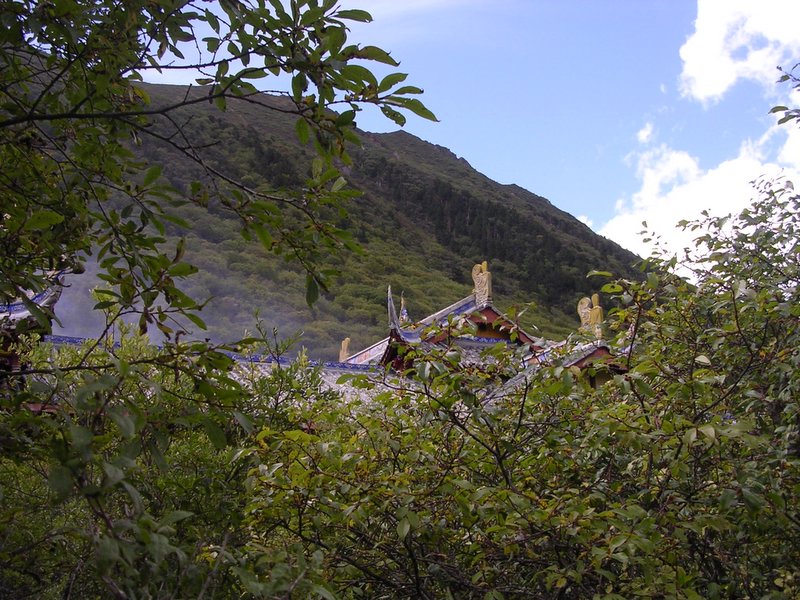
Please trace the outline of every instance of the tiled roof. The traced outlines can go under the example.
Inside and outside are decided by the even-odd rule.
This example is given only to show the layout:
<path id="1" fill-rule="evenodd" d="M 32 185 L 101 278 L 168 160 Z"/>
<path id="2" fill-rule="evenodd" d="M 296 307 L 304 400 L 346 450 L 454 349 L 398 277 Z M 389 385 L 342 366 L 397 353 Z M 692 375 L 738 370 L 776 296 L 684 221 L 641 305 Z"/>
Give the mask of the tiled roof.
<path id="1" fill-rule="evenodd" d="M 59 284 L 55 284 L 41 292 L 30 296 L 26 302 L 21 300 L 4 304 L 0 304 L 0 323 L 7 320 L 15 323 L 15 322 L 26 319 L 32 316 L 29 306 L 31 302 L 41 308 L 48 308 L 54 305 L 61 295 L 62 289 Z"/>

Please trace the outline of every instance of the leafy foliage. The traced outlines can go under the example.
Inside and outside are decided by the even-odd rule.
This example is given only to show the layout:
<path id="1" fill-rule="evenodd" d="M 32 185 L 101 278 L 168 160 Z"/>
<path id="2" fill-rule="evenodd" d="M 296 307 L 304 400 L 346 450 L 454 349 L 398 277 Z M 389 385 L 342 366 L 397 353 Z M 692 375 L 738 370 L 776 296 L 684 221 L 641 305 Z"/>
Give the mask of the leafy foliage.
<path id="1" fill-rule="evenodd" d="M 700 251 L 692 284 L 674 274 L 676 259 L 648 261 L 644 281 L 619 279 L 605 288 L 621 300 L 608 325 L 618 332 L 628 370 L 594 390 L 586 377 L 609 367 L 598 363 L 589 372 L 544 365 L 518 375 L 519 357 L 501 345 L 488 350 L 480 363 L 463 361 L 459 346 L 414 351 L 415 370 L 404 377 L 353 378 L 333 388 L 301 358 L 293 367 L 264 372 L 242 364 L 234 372 L 226 354 L 184 359 L 176 372 L 173 357 L 129 337 L 119 349 L 63 349 L 53 358 L 42 345 L 29 349 L 32 380 L 26 392 L 3 404 L 2 582 L 12 595 L 154 597 L 356 598 L 743 597 L 792 598 L 799 592 L 795 566 L 800 558 L 800 427 L 798 407 L 799 268 L 795 228 L 800 217 L 800 199 L 786 182 L 761 185 L 761 199 L 738 217 L 685 225 L 700 230 Z M 53 409 L 32 414 L 24 406 L 45 399 Z"/>
<path id="2" fill-rule="evenodd" d="M 190 202 L 203 209 L 210 189 L 209 208 L 233 214 L 244 234 L 297 259 L 307 274 L 309 300 L 320 287 L 313 260 L 337 228 L 322 220 L 341 186 L 332 166 L 351 130 L 322 105 L 376 100 L 394 120 L 398 106 L 430 117 L 418 103 L 384 94 L 403 77 L 379 81 L 349 59 L 389 60 L 380 49 L 344 47 L 344 19 L 366 20 L 368 14 L 310 1 L 282 5 L 222 3 L 224 17 L 187 3 L 13 3 L 2 15 L 3 162 L 2 298 L 40 287 L 52 262 L 74 264 L 97 246 L 107 287 L 97 294 L 111 324 L 127 311 L 158 324 L 168 339 L 159 349 L 124 327 L 119 345 L 104 338 L 55 351 L 22 330 L 2 343 L 21 357 L 26 371 L 2 374 L 0 395 L 0 590 L 9 598 L 311 598 L 798 597 L 800 483 L 798 241 L 800 198 L 787 181 L 760 184 L 755 205 L 732 220 L 710 218 L 696 225 L 701 253 L 693 263 L 651 259 L 642 280 L 622 278 L 604 288 L 620 300 L 609 325 L 618 331 L 628 371 L 595 365 L 610 381 L 596 390 L 580 370 L 540 365 L 519 374 L 520 357 L 499 344 L 477 362 L 464 360 L 458 346 L 414 351 L 415 370 L 398 376 L 351 379 L 340 394 L 302 355 L 292 367 L 267 370 L 202 342 L 187 341 L 169 331 L 173 316 L 196 317 L 194 303 L 174 282 L 194 270 L 184 259 L 184 241 L 174 241 L 166 255 L 168 224 L 182 226 L 169 209 L 181 201 L 159 183 L 160 168 L 138 163 L 124 141 L 166 130 L 145 121 L 172 110 L 150 109 L 129 78 L 142 68 L 166 68 L 201 21 L 220 36 L 204 39 L 214 73 L 206 99 L 220 106 L 248 96 L 249 61 L 258 56 L 267 71 L 291 70 L 299 137 L 313 139 L 322 159 L 313 163 L 309 198 L 253 190 L 197 158 L 209 180 L 190 187 Z M 237 347 L 282 356 L 287 347 L 262 332 Z M 694 270 L 692 284 L 674 274 L 678 266 Z M 221 39 L 233 45 L 225 56 L 213 56 Z M 175 149 L 195 156 L 178 135 Z"/>
<path id="3" fill-rule="evenodd" d="M 255 429 L 291 426 L 285 406 L 296 402 L 315 382 L 300 366 L 252 381 L 248 371 L 230 372 L 231 358 L 221 353 L 188 353 L 177 363 L 172 352 L 158 351 L 143 338 L 128 335 L 120 348 L 62 348 L 55 357 L 41 344 L 26 355 L 34 378 L 27 392 L 3 399 L 2 515 L 1 519 L 0 578 L 5 597 L 95 597 L 148 598 L 235 595 L 243 588 L 231 570 L 247 558 L 242 555 L 243 494 L 247 463 L 235 459 L 237 446 Z M 55 360 L 62 370 L 54 374 L 49 366 Z"/>
<path id="4" fill-rule="evenodd" d="M 348 244 L 347 236 L 322 216 L 345 192 L 333 157 L 348 161 L 344 143 L 357 141 L 351 122 L 361 104 L 376 104 L 396 118 L 402 108 L 430 119 L 434 117 L 413 95 L 421 91 L 409 86 L 397 87 L 406 76 L 393 73 L 379 83 L 361 61 L 398 65 L 386 52 L 371 46 L 346 45 L 347 21 L 370 20 L 364 11 L 339 11 L 334 1 L 301 0 L 286 10 L 280 2 L 222 2 L 216 12 L 203 3 L 180 0 L 129 3 L 72 1 L 54 3 L 14 2 L 3 11 L 0 50 L 3 77 L 0 95 L 0 150 L 7 175 L 0 182 L 4 203 L 0 292 L 5 300 L 20 297 L 28 290 L 38 291 L 45 285 L 42 272 L 64 265 L 74 267 L 96 251 L 108 289 L 103 304 L 117 306 L 119 313 L 138 313 L 142 329 L 151 323 L 169 337 L 175 332 L 175 314 L 195 313 L 200 306 L 180 291 L 174 282 L 195 270 L 184 261 L 182 244 L 168 258 L 164 235 L 167 224 L 187 225 L 171 208 L 189 204 L 204 206 L 212 199 L 221 210 L 237 219 L 242 236 L 259 240 L 271 252 L 291 255 L 307 273 L 308 300 L 313 301 L 332 273 L 319 269 L 320 257 Z M 207 162 L 202 146 L 190 138 L 181 108 L 209 103 L 221 110 L 234 103 L 252 104 L 263 111 L 280 110 L 295 115 L 297 135 L 303 143 L 313 140 L 317 154 L 303 192 L 293 193 L 251 189 L 245 182 Z M 145 163 L 130 150 L 144 139 L 159 141 L 197 166 L 201 177 L 189 182 L 186 197 L 161 181 L 162 165 Z M 137 84 L 145 73 L 178 70 L 203 73 L 197 82 L 204 87 L 161 105 L 152 104 L 145 88 Z M 280 108 L 263 102 L 252 80 L 283 73 L 292 77 L 288 103 Z M 338 102 L 348 109 L 338 116 L 327 109 Z"/>
<path id="5" fill-rule="evenodd" d="M 782 124 L 800 120 L 800 109 L 780 105 L 772 108 L 769 113 L 782 113 L 782 117 L 778 120 L 778 124 Z M 794 90 L 800 89 L 800 79 L 795 73 L 800 66 L 800 62 L 787 71 L 779 67 L 779 71 L 781 72 L 781 76 L 778 81 L 781 83 L 789 82 Z"/>
<path id="6" fill-rule="evenodd" d="M 763 199 L 727 227 L 724 219 L 708 218 L 699 241 L 708 251 L 696 266 L 697 284 L 690 284 L 672 274 L 673 261 L 651 262 L 647 282 L 619 281 L 608 290 L 621 289 L 624 305 L 611 320 L 632 343 L 628 372 L 595 391 L 577 373 L 561 368 L 541 368 L 509 388 L 513 357 L 500 352 L 482 368 L 462 366 L 457 348 L 417 356 L 417 380 L 362 404 L 350 401 L 345 410 L 310 406 L 315 432 L 263 430 L 253 451 L 262 463 L 251 471 L 251 502 L 247 520 L 253 530 L 252 547 L 270 556 L 274 549 L 260 532 L 274 532 L 286 553 L 318 561 L 313 577 L 328 584 L 331 593 L 357 597 L 659 597 L 793 597 L 797 592 L 796 569 L 799 550 L 800 436 L 797 401 L 798 267 L 794 224 L 800 216 L 800 198 L 788 188 L 766 186 Z M 288 559 L 294 577 L 302 576 L 306 565 Z"/>

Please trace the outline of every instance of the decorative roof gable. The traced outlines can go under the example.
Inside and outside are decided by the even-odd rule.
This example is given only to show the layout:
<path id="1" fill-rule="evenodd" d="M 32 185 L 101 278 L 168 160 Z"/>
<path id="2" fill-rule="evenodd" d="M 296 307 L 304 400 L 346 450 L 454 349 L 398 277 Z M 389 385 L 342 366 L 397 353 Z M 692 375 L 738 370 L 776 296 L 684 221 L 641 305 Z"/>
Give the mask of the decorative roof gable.
<path id="1" fill-rule="evenodd" d="M 475 287 L 470 295 L 414 323 L 410 323 L 396 312 L 391 286 L 387 289 L 387 307 L 390 336 L 344 359 L 348 364 L 380 364 L 385 365 L 397 363 L 399 347 L 417 345 L 422 343 L 439 344 L 450 337 L 450 324 L 453 319 L 463 318 L 473 323 L 476 329 L 475 335 L 459 336 L 460 343 L 476 346 L 495 344 L 501 342 L 530 345 L 533 352 L 543 350 L 542 342 L 518 327 L 513 320 L 494 307 L 491 296 L 491 274 L 486 262 L 474 266 L 472 272 Z"/>

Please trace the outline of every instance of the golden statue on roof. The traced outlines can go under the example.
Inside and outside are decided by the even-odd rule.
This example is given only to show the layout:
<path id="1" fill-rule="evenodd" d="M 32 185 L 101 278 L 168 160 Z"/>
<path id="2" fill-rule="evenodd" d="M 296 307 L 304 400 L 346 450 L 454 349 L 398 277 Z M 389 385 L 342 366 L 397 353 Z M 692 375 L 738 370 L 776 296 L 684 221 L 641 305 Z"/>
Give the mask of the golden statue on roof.
<path id="1" fill-rule="evenodd" d="M 481 306 L 490 303 L 492 294 L 491 285 L 491 274 L 488 269 L 488 262 L 484 261 L 475 265 L 472 270 L 472 276 L 474 284 L 474 290 L 476 305 Z"/>
<path id="2" fill-rule="evenodd" d="M 587 332 L 593 333 L 597 339 L 602 339 L 603 336 L 602 325 L 604 318 L 603 308 L 600 304 L 599 294 L 595 293 L 591 298 L 585 297 L 580 300 L 577 306 L 577 311 L 581 321 L 581 325 L 580 329 Z"/>
<path id="3" fill-rule="evenodd" d="M 345 337 L 341 344 L 339 356 L 339 361 L 344 362 L 349 356 L 349 351 L 350 337 Z"/>

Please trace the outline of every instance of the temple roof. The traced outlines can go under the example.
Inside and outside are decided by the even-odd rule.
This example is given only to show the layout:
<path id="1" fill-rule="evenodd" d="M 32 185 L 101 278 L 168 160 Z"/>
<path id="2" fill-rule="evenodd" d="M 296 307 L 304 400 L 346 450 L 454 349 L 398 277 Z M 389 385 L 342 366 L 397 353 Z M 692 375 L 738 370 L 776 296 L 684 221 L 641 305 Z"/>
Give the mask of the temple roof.
<path id="1" fill-rule="evenodd" d="M 396 312 L 392 295 L 391 286 L 388 286 L 387 303 L 390 331 L 396 331 L 401 339 L 409 343 L 419 343 L 423 338 L 423 333 L 429 326 L 446 324 L 450 317 L 473 314 L 478 308 L 474 293 L 436 312 L 409 326 L 403 326 Z"/>
<path id="2" fill-rule="evenodd" d="M 411 366 L 400 348 L 434 346 L 444 344 L 455 344 L 461 348 L 464 360 L 468 362 L 479 361 L 483 350 L 498 343 L 514 344 L 524 348 L 523 372 L 537 369 L 554 361 L 563 366 L 583 368 L 598 360 L 606 361 L 614 355 L 609 344 L 602 339 L 602 312 L 598 295 L 581 299 L 577 309 L 582 321 L 580 332 L 596 336 L 594 340 L 573 345 L 569 342 L 556 342 L 535 337 L 520 329 L 514 320 L 495 308 L 492 299 L 492 275 L 485 261 L 472 268 L 474 287 L 471 294 L 437 311 L 414 323 L 409 323 L 403 301 L 399 317 L 390 285 L 387 291 L 387 304 L 389 336 L 350 356 L 342 356 L 341 360 L 348 365 L 391 365 L 401 371 Z M 467 330 L 461 325 L 469 325 Z"/>
<path id="3" fill-rule="evenodd" d="M 489 281 L 482 293 L 479 287 L 480 281 L 476 279 L 476 288 L 473 293 L 439 310 L 412 324 L 405 324 L 403 319 L 399 317 L 395 306 L 391 286 L 387 289 L 387 306 L 389 330 L 389 336 L 362 350 L 344 359 L 345 364 L 388 364 L 395 359 L 398 345 L 417 345 L 423 343 L 437 344 L 449 336 L 445 333 L 432 332 L 431 328 L 438 326 L 445 328 L 454 317 L 464 317 L 479 327 L 488 331 L 492 335 L 459 335 L 458 342 L 462 347 L 478 349 L 504 341 L 508 343 L 512 341 L 512 329 L 516 335 L 514 341 L 519 344 L 529 344 L 534 351 L 544 350 L 547 344 L 517 327 L 512 320 L 494 307 L 490 294 L 490 275 L 484 262 L 480 274 Z"/>
<path id="4" fill-rule="evenodd" d="M 60 273 L 54 276 L 52 280 L 52 285 L 40 292 L 35 294 L 31 292 L 27 294 L 25 299 L 17 299 L 9 303 L 0 304 L 0 328 L 14 327 L 18 322 L 33 317 L 31 310 L 31 304 L 41 309 L 49 309 L 53 307 L 60 297 L 63 290 L 58 278 Z"/>

